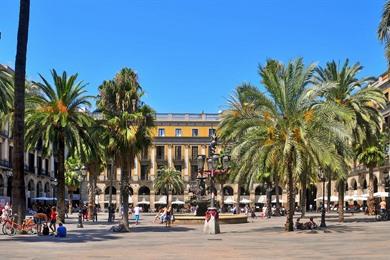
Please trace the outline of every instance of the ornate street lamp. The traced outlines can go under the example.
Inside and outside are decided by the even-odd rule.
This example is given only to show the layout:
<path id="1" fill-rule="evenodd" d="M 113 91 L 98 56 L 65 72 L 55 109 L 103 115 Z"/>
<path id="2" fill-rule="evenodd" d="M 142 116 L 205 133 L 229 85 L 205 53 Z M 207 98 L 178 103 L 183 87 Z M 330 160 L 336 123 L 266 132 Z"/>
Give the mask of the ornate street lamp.
<path id="1" fill-rule="evenodd" d="M 215 206 L 215 174 L 225 174 L 229 168 L 230 157 L 226 155 L 224 156 L 220 156 L 217 154 L 215 154 L 217 142 L 217 139 L 215 135 L 213 135 L 209 146 L 210 156 L 207 160 L 204 155 L 198 156 L 198 168 L 200 171 L 201 175 L 203 175 L 205 162 L 207 161 L 208 168 L 207 172 L 209 173 L 210 177 L 210 183 L 211 201 L 210 206 L 206 212 L 205 233 L 212 234 L 216 234 L 220 233 L 219 220 L 219 215 L 216 207 Z M 222 169 L 218 169 L 219 163 L 220 161 L 222 165 Z"/>
<path id="2" fill-rule="evenodd" d="M 326 179 L 324 171 L 321 169 L 323 168 L 319 168 L 318 176 L 319 178 L 323 183 L 322 196 L 323 194 L 322 203 L 321 216 L 321 220 L 320 227 L 325 228 L 326 228 L 325 219 L 325 185 Z"/>

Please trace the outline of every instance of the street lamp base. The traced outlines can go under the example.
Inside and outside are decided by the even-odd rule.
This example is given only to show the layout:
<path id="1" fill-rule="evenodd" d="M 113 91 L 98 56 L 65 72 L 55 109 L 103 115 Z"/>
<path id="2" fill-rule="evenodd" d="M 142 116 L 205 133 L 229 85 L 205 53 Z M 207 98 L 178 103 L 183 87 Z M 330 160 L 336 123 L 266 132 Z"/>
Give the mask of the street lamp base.
<path id="1" fill-rule="evenodd" d="M 204 228 L 204 233 L 207 234 L 218 234 L 220 233 L 219 218 L 219 214 L 216 208 L 211 207 L 207 210 L 206 214 Z"/>

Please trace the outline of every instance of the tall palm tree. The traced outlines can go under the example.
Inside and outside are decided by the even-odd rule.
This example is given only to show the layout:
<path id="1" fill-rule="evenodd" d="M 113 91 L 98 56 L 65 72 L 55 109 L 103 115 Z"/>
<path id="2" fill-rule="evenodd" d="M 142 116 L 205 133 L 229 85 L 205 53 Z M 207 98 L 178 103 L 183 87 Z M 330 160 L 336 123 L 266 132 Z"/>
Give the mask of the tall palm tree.
<path id="1" fill-rule="evenodd" d="M 128 68 L 124 68 L 117 74 L 113 80 L 106 81 L 99 87 L 100 93 L 97 105 L 103 115 L 103 125 L 105 128 L 107 147 L 110 154 L 114 154 L 116 159 L 116 163 L 121 169 L 121 194 L 124 213 L 122 219 L 121 231 L 129 232 L 128 213 L 129 177 L 134 166 L 134 161 L 137 155 L 138 155 L 151 144 L 152 132 L 154 125 L 154 111 L 148 106 L 141 101 L 143 92 L 135 72 Z"/>
<path id="2" fill-rule="evenodd" d="M 390 61 L 390 1 L 386 1 L 384 5 L 383 11 L 380 23 L 379 22 L 377 33 L 378 39 L 384 43 L 385 45 L 385 54 L 388 61 L 389 63 Z"/>
<path id="3" fill-rule="evenodd" d="M 327 85 L 322 95 L 326 100 L 326 103 L 336 107 L 344 113 L 339 113 L 337 120 L 343 122 L 349 129 L 352 133 L 352 147 L 356 147 L 357 144 L 364 142 L 371 134 L 379 131 L 382 123 L 382 117 L 379 110 L 385 105 L 385 97 L 381 90 L 370 86 L 374 79 L 372 78 L 359 78 L 358 74 L 362 71 L 363 67 L 358 63 L 350 65 L 347 58 L 343 65 L 339 65 L 334 61 L 328 62 L 325 67 L 318 67 L 313 82 L 318 85 Z M 348 168 L 346 168 L 344 172 L 337 174 L 339 186 L 339 221 L 344 222 L 344 193 L 345 183 L 345 176 L 347 176 Z M 338 154 L 343 158 L 347 164 L 351 164 L 352 152 L 349 146 L 345 146 L 344 143 L 336 143 L 336 149 Z"/>
<path id="4" fill-rule="evenodd" d="M 181 174 L 181 172 L 176 170 L 173 168 L 163 168 L 158 170 L 158 172 L 157 176 L 155 180 L 154 189 L 156 190 L 163 191 L 164 193 L 167 197 L 167 206 L 171 208 L 171 203 L 173 203 L 169 201 L 169 193 L 172 192 L 181 193 L 183 190 L 184 183 Z"/>
<path id="5" fill-rule="evenodd" d="M 329 165 L 335 169 L 342 167 L 342 160 L 335 152 L 333 140 L 348 138 L 348 134 L 344 130 L 344 125 L 332 120 L 337 112 L 334 107 L 318 105 L 323 101 L 318 97 L 322 89 L 310 86 L 315 66 L 305 67 L 302 59 L 295 59 L 286 65 L 274 60 L 268 60 L 265 66 L 260 66 L 258 70 L 267 93 L 262 93 L 259 89 L 246 85 L 238 87 L 235 95 L 229 100 L 229 108 L 223 115 L 219 133 L 224 141 L 233 143 L 232 158 L 241 162 L 241 174 L 246 176 L 248 172 L 254 174 L 275 167 L 275 161 L 279 161 L 281 177 L 286 180 L 287 188 L 287 215 L 285 227 L 286 231 L 293 231 L 293 218 L 295 205 L 295 182 L 301 174 L 303 162 L 307 160 L 313 161 L 317 165 Z"/>
<path id="6" fill-rule="evenodd" d="M 15 63 L 14 97 L 14 111 L 13 138 L 13 172 L 12 195 L 12 204 L 13 210 L 17 215 L 17 221 L 20 225 L 25 216 L 26 202 L 25 195 L 24 154 L 25 150 L 24 143 L 24 132 L 25 94 L 25 79 L 27 47 L 29 26 L 30 4 L 30 0 L 20 0 L 19 21 L 17 39 L 17 47 Z"/>
<path id="7" fill-rule="evenodd" d="M 357 152 L 358 153 L 357 158 L 359 162 L 364 164 L 369 170 L 368 198 L 367 203 L 368 208 L 368 212 L 370 215 L 374 215 L 376 206 L 375 207 L 374 188 L 374 168 L 378 166 L 383 163 L 385 158 L 384 147 L 379 141 L 378 139 L 375 139 L 370 142 L 367 142 L 358 147 Z"/>
<path id="8" fill-rule="evenodd" d="M 28 98 L 28 102 L 33 105 L 26 110 L 26 139 L 28 151 L 37 145 L 38 140 L 43 140 L 43 147 L 46 154 L 53 152 L 57 158 L 58 162 L 58 167 L 57 178 L 58 182 L 57 193 L 57 202 L 58 214 L 60 221 L 64 221 L 65 217 L 65 155 L 66 149 L 70 154 L 74 154 L 75 150 L 81 152 L 81 148 L 83 144 L 91 146 L 94 141 L 90 138 L 88 128 L 92 125 L 93 120 L 85 110 L 86 107 L 90 106 L 89 97 L 85 95 L 85 85 L 81 82 L 76 82 L 77 78 L 77 74 L 68 77 L 67 73 L 63 72 L 62 76 L 58 75 L 56 71 L 51 71 L 54 86 L 49 83 L 41 74 L 40 77 L 43 83 L 35 83 L 37 87 L 38 91 Z"/>

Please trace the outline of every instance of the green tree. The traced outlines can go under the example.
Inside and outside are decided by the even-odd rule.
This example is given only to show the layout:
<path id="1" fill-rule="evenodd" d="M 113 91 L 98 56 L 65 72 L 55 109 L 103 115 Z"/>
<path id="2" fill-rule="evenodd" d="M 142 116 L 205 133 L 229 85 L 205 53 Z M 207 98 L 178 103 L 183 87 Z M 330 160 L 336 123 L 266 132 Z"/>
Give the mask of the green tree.
<path id="1" fill-rule="evenodd" d="M 13 121 L 14 121 L 12 133 L 13 139 L 13 155 L 12 159 L 13 169 L 12 196 L 12 202 L 13 212 L 17 214 L 17 222 L 21 224 L 25 216 L 26 201 L 25 194 L 24 154 L 25 150 L 24 140 L 25 130 L 24 120 L 25 112 L 25 79 L 27 47 L 29 27 L 30 4 L 30 0 L 20 0 L 19 19 L 15 65 L 14 92 L 13 109 L 14 107 L 14 116 Z"/>
<path id="2" fill-rule="evenodd" d="M 154 111 L 140 100 L 143 96 L 143 91 L 138 81 L 138 78 L 135 72 L 128 68 L 124 68 L 117 74 L 113 80 L 105 81 L 99 88 L 100 92 L 99 99 L 97 103 L 99 109 L 103 115 L 103 121 L 102 123 L 105 128 L 107 148 L 109 153 L 114 155 L 117 164 L 121 169 L 121 194 L 124 212 L 122 219 L 122 231 L 129 231 L 128 213 L 129 178 L 131 170 L 134 166 L 134 159 L 145 149 L 151 144 L 152 130 L 154 126 Z"/>
<path id="3" fill-rule="evenodd" d="M 316 69 L 315 79 L 313 80 L 314 84 L 326 86 L 323 91 L 322 95 L 326 100 L 326 105 L 336 106 L 343 113 L 339 113 L 336 119 L 346 125 L 352 133 L 352 138 L 351 142 L 353 148 L 360 143 L 364 142 L 371 134 L 379 131 L 382 123 L 382 117 L 379 110 L 384 107 L 385 97 L 381 90 L 370 86 L 374 78 L 357 78 L 363 68 L 358 62 L 351 66 L 347 59 L 342 66 L 338 65 L 335 61 L 328 62 L 325 67 L 320 67 Z M 349 169 L 345 167 L 343 172 L 337 174 L 339 186 L 339 221 L 344 222 L 344 211 L 343 207 L 344 203 L 345 175 L 346 177 Z M 342 142 L 335 142 L 337 153 L 344 159 L 346 164 L 351 164 L 351 160 L 353 156 L 351 146 L 347 146 Z"/>
<path id="4" fill-rule="evenodd" d="M 229 107 L 223 115 L 219 133 L 224 141 L 233 144 L 232 156 L 234 160 L 240 161 L 240 168 L 239 173 L 244 176 L 255 175 L 275 167 L 275 161 L 279 162 L 280 169 L 278 173 L 283 174 L 279 177 L 285 180 L 287 187 L 287 216 L 285 228 L 288 231 L 293 231 L 293 218 L 295 206 L 295 198 L 294 194 L 297 180 L 302 173 L 303 163 L 307 160 L 312 161 L 317 165 L 329 165 L 334 169 L 342 167 L 342 159 L 334 151 L 334 141 L 350 137 L 344 130 L 344 125 L 334 120 L 338 111 L 332 106 L 321 106 L 322 100 L 319 96 L 323 88 L 310 85 L 314 71 L 315 65 L 305 67 L 302 59 L 297 59 L 285 65 L 275 60 L 268 60 L 265 66 L 260 66 L 258 70 L 267 93 L 263 93 L 255 87 L 247 85 L 238 87 L 235 95 L 229 100 Z"/>
<path id="5" fill-rule="evenodd" d="M 389 63 L 390 61 L 390 33 L 389 35 L 390 27 L 390 1 L 386 1 L 384 5 L 383 11 L 380 22 L 378 26 L 377 35 L 379 40 L 385 44 L 385 55 Z"/>
<path id="6" fill-rule="evenodd" d="M 374 168 L 382 164 L 385 158 L 384 147 L 379 141 L 378 139 L 373 139 L 363 144 L 357 148 L 357 158 L 359 162 L 364 164 L 369 170 L 368 201 L 367 200 L 368 211 L 370 215 L 375 215 L 375 209 L 374 186 Z"/>
<path id="7" fill-rule="evenodd" d="M 183 190 L 184 183 L 181 174 L 181 172 L 176 170 L 173 168 L 163 168 L 158 170 L 158 172 L 157 176 L 155 180 L 154 189 L 157 190 L 164 192 L 164 193 L 167 197 L 167 206 L 171 208 L 171 203 L 169 200 L 169 193 L 172 192 L 181 193 Z"/>
<path id="8" fill-rule="evenodd" d="M 67 188 L 68 192 L 69 210 L 68 214 L 72 214 L 72 210 L 73 194 L 79 187 L 80 189 L 80 176 L 79 172 L 81 168 L 81 163 L 79 159 L 80 158 L 70 157 L 65 162 L 65 185 Z"/>
<path id="9" fill-rule="evenodd" d="M 84 144 L 91 146 L 94 141 L 90 138 L 88 128 L 92 125 L 93 120 L 85 110 L 86 107 L 90 106 L 89 97 L 85 95 L 85 85 L 81 82 L 76 82 L 77 78 L 77 74 L 68 77 L 67 73 L 63 72 L 62 76 L 58 75 L 56 71 L 52 69 L 53 87 L 43 76 L 39 75 L 43 83 L 35 83 L 37 87 L 38 91 L 28 98 L 28 102 L 33 105 L 26 110 L 26 139 L 28 151 L 37 145 L 38 140 L 43 140 L 43 147 L 46 154 L 53 152 L 57 158 L 58 164 L 57 181 L 58 179 L 57 196 L 57 202 L 58 214 L 60 221 L 64 221 L 65 217 L 65 150 L 67 148 L 70 154 L 74 154 L 76 149 L 81 153 L 81 146 Z"/>

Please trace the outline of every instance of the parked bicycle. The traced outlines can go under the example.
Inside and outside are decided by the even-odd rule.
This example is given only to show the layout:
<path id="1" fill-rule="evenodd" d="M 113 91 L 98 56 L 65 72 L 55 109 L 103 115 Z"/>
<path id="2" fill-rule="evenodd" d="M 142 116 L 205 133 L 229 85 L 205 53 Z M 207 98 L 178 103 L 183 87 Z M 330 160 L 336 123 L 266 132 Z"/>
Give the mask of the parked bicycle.
<path id="1" fill-rule="evenodd" d="M 9 218 L 4 220 L 3 219 L 2 230 L 3 234 L 11 236 L 15 235 L 17 232 L 24 233 L 36 234 L 37 232 L 37 226 L 34 222 L 32 218 L 30 218 L 23 220 L 22 224 L 20 225 L 15 222 L 15 215 L 14 215 Z"/>
<path id="2" fill-rule="evenodd" d="M 377 215 L 376 216 L 376 220 L 379 221 L 385 221 L 389 220 L 389 215 L 387 211 L 385 210 L 383 211 L 382 211 Z"/>

